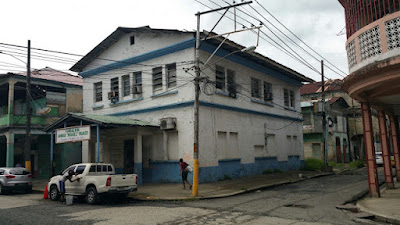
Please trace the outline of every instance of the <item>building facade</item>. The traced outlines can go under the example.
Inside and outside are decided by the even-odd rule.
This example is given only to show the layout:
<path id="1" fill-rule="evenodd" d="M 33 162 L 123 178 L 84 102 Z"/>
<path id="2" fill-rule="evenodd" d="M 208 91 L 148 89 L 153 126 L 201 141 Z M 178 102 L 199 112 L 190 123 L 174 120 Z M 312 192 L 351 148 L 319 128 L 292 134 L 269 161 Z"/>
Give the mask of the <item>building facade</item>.
<path id="1" fill-rule="evenodd" d="M 50 135 L 46 134 L 42 129 L 60 118 L 70 112 L 82 112 L 82 79 L 76 76 L 49 68 L 45 68 L 38 70 L 33 70 L 32 73 L 30 98 L 31 112 L 31 148 L 30 152 L 32 167 L 34 177 L 43 178 L 48 178 L 50 174 Z M 24 151 L 26 131 L 26 76 L 23 74 L 6 73 L 0 75 L 0 95 L 5 97 L 0 100 L 0 167 L 6 166 L 11 168 L 17 164 L 24 165 L 25 161 L 24 156 Z M 55 151 L 55 166 L 61 168 L 72 163 L 81 161 L 81 146 L 73 143 L 68 146 L 58 146 Z"/>
<path id="2" fill-rule="evenodd" d="M 195 93 L 193 84 L 194 74 L 195 32 L 188 32 L 142 27 L 140 28 L 119 28 L 71 68 L 84 78 L 83 110 L 85 114 L 103 115 L 141 120 L 149 123 L 158 124 L 160 128 L 121 130 L 105 133 L 107 137 L 101 144 L 102 160 L 114 163 L 116 168 L 122 168 L 124 146 L 134 145 L 135 151 L 134 160 L 136 172 L 143 174 L 143 182 L 180 182 L 178 159 L 182 158 L 191 165 L 193 158 L 193 147 L 194 133 L 193 122 Z M 222 44 L 220 39 L 212 39 L 202 42 L 200 56 L 202 75 L 199 116 L 200 131 L 199 144 L 200 182 L 214 181 L 228 177 L 238 177 L 259 174 L 268 169 L 278 169 L 282 170 L 299 169 L 303 161 L 303 152 L 302 121 L 300 103 L 295 99 L 300 99 L 300 85 L 312 80 L 257 53 L 246 53 L 239 51 L 245 47 L 228 40 Z M 89 143 L 83 153 L 89 155 L 93 151 L 93 146 Z M 94 161 L 88 156 L 82 155 L 82 159 Z M 220 43 L 222 47 L 210 58 Z"/>
<path id="3" fill-rule="evenodd" d="M 393 152 L 396 164 L 397 178 L 400 179 L 400 162 L 398 146 L 398 128 L 399 126 L 398 119 L 400 112 L 400 4 L 398 1 L 382 0 L 339 0 L 345 10 L 347 34 L 346 48 L 348 57 L 349 69 L 350 74 L 344 79 L 343 88 L 350 96 L 361 103 L 361 107 L 363 122 L 363 131 L 369 178 L 370 195 L 375 196 L 379 196 L 379 187 L 377 178 L 375 160 L 374 131 L 371 120 L 371 107 L 378 111 L 379 133 L 384 164 L 385 176 L 385 180 L 388 188 L 393 188 L 393 184 L 392 171 L 390 167 L 390 152 Z"/>
<path id="4" fill-rule="evenodd" d="M 329 143 L 328 141 L 329 156 L 328 160 L 336 162 L 348 162 L 359 159 L 365 159 L 365 152 L 363 134 L 363 128 L 360 103 L 349 96 L 342 88 L 342 80 L 330 80 L 325 82 L 325 98 L 329 108 L 327 117 L 329 118 Z M 322 129 L 322 115 L 314 105 L 322 100 L 322 88 L 321 81 L 309 84 L 303 85 L 300 90 L 301 96 L 301 101 L 303 117 L 303 128 L 305 148 L 305 157 L 319 158 L 323 157 L 322 153 L 323 144 Z M 372 119 L 375 137 L 379 137 L 377 114 L 376 110 L 372 110 Z M 374 143 L 376 147 L 380 149 L 380 139 L 376 138 Z"/>

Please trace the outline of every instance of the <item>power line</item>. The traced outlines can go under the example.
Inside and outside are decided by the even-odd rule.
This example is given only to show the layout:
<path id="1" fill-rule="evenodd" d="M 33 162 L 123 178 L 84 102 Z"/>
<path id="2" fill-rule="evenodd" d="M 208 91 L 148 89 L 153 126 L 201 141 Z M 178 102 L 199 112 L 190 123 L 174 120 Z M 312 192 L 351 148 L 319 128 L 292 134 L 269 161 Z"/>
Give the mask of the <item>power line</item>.
<path id="1" fill-rule="evenodd" d="M 263 6 L 256 0 L 254 1 L 259 5 L 270 15 L 281 25 L 287 30 L 301 42 L 305 45 L 310 49 L 324 60 L 326 61 L 338 70 L 342 72 L 342 73 L 347 75 L 348 74 L 344 72 L 338 68 L 333 64 L 329 62 L 330 61 L 326 59 L 312 48 L 307 44 L 304 41 L 291 31 L 282 23 L 271 13 Z"/>

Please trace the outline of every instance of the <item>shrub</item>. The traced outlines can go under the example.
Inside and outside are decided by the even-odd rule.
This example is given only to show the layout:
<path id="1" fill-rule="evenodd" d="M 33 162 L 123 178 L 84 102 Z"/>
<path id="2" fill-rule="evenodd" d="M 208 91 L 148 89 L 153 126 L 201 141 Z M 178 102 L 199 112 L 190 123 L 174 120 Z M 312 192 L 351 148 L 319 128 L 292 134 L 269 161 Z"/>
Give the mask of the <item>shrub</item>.
<path id="1" fill-rule="evenodd" d="M 364 167 L 364 160 L 357 160 L 353 162 L 350 162 L 350 167 L 353 168 L 360 168 Z"/>
<path id="2" fill-rule="evenodd" d="M 309 158 L 305 160 L 304 168 L 303 169 L 307 171 L 317 171 L 321 170 L 322 166 L 324 165 L 323 161 L 318 159 L 313 158 Z"/>

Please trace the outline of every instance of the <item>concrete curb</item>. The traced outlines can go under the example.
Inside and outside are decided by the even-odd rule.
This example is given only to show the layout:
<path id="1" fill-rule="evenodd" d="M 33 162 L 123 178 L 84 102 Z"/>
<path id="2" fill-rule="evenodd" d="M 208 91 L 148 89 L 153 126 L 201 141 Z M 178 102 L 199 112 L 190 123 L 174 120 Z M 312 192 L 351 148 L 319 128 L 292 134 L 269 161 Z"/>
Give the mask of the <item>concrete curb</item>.
<path id="1" fill-rule="evenodd" d="M 400 224 L 400 220 L 396 218 L 393 218 L 393 217 L 381 214 L 367 208 L 368 207 L 363 206 L 363 204 L 357 203 L 356 205 L 359 210 L 373 215 L 380 220 L 386 222 L 394 224 Z"/>
<path id="2" fill-rule="evenodd" d="M 203 197 L 182 197 L 170 199 L 168 198 L 152 198 L 148 199 L 136 198 L 132 196 L 128 196 L 128 197 L 137 201 L 183 201 L 202 200 L 206 200 L 222 198 L 230 197 L 248 193 L 255 192 L 255 191 L 268 189 L 279 186 L 300 182 L 309 179 L 317 178 L 326 176 L 335 175 L 335 173 L 323 173 L 325 174 L 320 174 L 308 177 L 290 181 L 282 181 L 277 183 L 265 185 L 262 185 L 248 189 L 234 192 L 227 194 L 223 194 L 211 196 Z"/>

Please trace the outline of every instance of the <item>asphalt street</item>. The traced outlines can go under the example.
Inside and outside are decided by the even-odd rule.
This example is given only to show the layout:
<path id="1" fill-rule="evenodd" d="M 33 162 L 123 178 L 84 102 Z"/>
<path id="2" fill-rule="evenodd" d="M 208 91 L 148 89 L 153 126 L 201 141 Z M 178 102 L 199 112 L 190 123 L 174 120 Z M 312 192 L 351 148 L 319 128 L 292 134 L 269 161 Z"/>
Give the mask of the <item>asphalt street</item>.
<path id="1" fill-rule="evenodd" d="M 367 190 L 367 176 L 365 171 L 359 171 L 352 175 L 336 175 L 307 180 L 292 184 L 232 197 L 218 199 L 197 201 L 159 202 L 138 202 L 130 200 L 117 202 L 109 200 L 99 205 L 91 206 L 82 201 L 76 202 L 71 206 L 67 206 L 60 203 L 42 199 L 42 193 L 0 195 L 0 218 L 1 224 L 77 224 L 81 225 L 88 224 L 225 224 L 363 224 L 354 221 L 352 213 L 336 209 L 335 206 L 351 200 L 355 196 Z"/>

